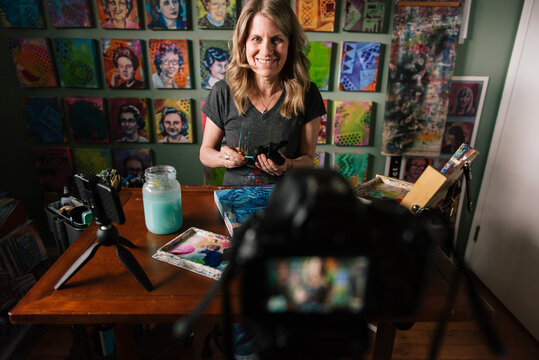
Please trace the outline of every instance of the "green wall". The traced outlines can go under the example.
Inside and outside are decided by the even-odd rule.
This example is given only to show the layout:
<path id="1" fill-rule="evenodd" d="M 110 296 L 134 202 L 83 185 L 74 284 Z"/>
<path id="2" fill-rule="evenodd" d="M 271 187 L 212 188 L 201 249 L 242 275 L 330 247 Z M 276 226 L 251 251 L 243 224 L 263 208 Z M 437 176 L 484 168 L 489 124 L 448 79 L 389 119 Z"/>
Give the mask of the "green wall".
<path id="1" fill-rule="evenodd" d="M 193 122 L 195 126 L 195 144 L 138 144 L 132 145 L 111 143 L 95 145 L 100 148 L 152 148 L 156 164 L 172 164 L 177 170 L 180 184 L 203 184 L 203 170 L 198 158 L 198 152 L 202 137 L 200 115 L 200 102 L 209 92 L 200 88 L 199 40 L 228 40 L 232 34 L 232 30 L 199 30 L 196 26 L 196 2 L 191 0 L 190 18 L 193 30 L 175 31 L 79 29 L 0 29 L 0 77 L 2 85 L 0 131 L 1 165 L 0 188 L 14 197 L 22 200 L 30 217 L 36 220 L 41 229 L 45 228 L 45 220 L 42 208 L 48 202 L 40 188 L 38 175 L 32 159 L 31 148 L 36 144 L 31 144 L 22 112 L 21 97 L 49 97 L 83 96 L 104 97 L 146 97 L 151 99 L 161 97 L 193 98 Z M 97 39 L 110 38 L 143 39 L 145 43 L 143 54 L 148 59 L 148 39 L 190 39 L 192 90 L 180 89 L 176 90 L 162 89 L 135 90 L 46 88 L 40 89 L 23 89 L 19 87 L 14 68 L 7 46 L 7 38 L 28 36 L 87 38 Z M 465 76 L 489 76 L 489 84 L 476 144 L 481 154 L 473 163 L 473 193 L 475 202 L 478 194 L 513 44 L 523 3 L 523 0 L 473 0 L 467 40 L 458 47 L 454 75 Z M 320 144 L 316 150 L 329 152 L 367 152 L 373 155 L 373 167 L 370 176 L 384 173 L 385 157 L 380 154 L 382 138 L 381 132 L 384 112 L 389 50 L 391 31 L 381 34 L 351 33 L 342 31 L 342 22 L 344 14 L 344 1 L 337 1 L 337 11 L 335 33 L 306 32 L 311 41 L 333 41 L 334 45 L 332 81 L 330 91 L 322 93 L 323 98 L 331 100 L 373 100 L 376 104 L 376 120 L 372 147 L 346 148 Z M 358 93 L 337 91 L 339 68 L 339 43 L 343 41 L 362 41 L 381 42 L 385 48 L 379 92 L 374 93 Z M 472 217 L 463 211 L 458 244 L 460 249 L 464 249 Z M 90 0 L 94 18 L 96 14 L 96 2 Z M 99 66 L 103 70 L 101 51 L 98 48 Z M 146 78 L 150 73 L 150 64 L 146 61 Z M 106 83 L 101 70 L 101 84 Z M 48 16 L 45 12 L 46 24 L 50 24 Z M 46 239 L 48 245 L 53 246 L 51 239 Z M 74 147 L 79 145 L 69 142 L 70 146 Z"/>

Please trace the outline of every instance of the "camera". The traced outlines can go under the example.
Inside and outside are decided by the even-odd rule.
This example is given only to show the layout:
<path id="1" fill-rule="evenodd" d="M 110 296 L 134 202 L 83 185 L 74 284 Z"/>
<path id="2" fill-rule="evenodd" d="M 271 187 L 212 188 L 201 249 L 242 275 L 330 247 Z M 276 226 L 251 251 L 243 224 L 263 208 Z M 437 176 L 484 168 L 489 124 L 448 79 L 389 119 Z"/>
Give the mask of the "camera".
<path id="1" fill-rule="evenodd" d="M 240 275 L 241 312 L 252 318 L 257 330 L 256 352 L 262 359 L 302 357 L 326 359 L 348 356 L 360 357 L 368 346 L 367 320 L 388 317 L 406 317 L 418 310 L 430 264 L 433 239 L 423 219 L 418 218 L 394 201 L 377 201 L 367 204 L 356 198 L 348 182 L 339 174 L 332 170 L 297 169 L 277 183 L 264 210 L 256 214 L 234 233 L 233 244 L 236 248 L 236 261 Z"/>
<path id="2" fill-rule="evenodd" d="M 254 155 L 250 156 L 245 156 L 248 160 L 247 166 L 254 166 L 257 161 L 257 155 L 264 154 L 277 165 L 281 165 L 284 164 L 285 160 L 278 151 L 288 144 L 288 141 L 284 140 L 282 142 L 276 143 L 271 142 L 266 145 L 262 145 L 257 147 L 254 153 Z"/>

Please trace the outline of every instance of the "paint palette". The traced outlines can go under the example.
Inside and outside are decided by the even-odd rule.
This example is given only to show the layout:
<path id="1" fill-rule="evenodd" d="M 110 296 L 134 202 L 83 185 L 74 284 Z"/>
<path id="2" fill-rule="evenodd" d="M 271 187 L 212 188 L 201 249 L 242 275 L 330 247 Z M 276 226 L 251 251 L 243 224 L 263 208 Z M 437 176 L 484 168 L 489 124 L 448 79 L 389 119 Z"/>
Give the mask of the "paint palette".
<path id="1" fill-rule="evenodd" d="M 415 184 L 401 180 L 381 175 L 377 175 L 376 177 L 360 185 L 354 189 L 354 192 L 357 197 L 370 200 L 374 199 L 383 200 L 395 200 L 400 202 L 412 188 Z"/>

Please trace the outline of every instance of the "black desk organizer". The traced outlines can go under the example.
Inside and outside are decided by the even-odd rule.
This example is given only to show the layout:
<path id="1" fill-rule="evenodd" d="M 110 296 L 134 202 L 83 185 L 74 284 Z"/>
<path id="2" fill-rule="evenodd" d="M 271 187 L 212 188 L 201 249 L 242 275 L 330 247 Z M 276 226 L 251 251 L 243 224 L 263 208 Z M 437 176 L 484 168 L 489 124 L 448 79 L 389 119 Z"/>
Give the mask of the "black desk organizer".
<path id="1" fill-rule="evenodd" d="M 62 253 L 74 242 L 87 227 L 86 224 L 77 222 L 63 215 L 59 210 L 61 207 L 60 201 L 52 203 L 45 207 L 45 211 L 47 215 L 49 229 L 53 234 L 59 252 Z"/>

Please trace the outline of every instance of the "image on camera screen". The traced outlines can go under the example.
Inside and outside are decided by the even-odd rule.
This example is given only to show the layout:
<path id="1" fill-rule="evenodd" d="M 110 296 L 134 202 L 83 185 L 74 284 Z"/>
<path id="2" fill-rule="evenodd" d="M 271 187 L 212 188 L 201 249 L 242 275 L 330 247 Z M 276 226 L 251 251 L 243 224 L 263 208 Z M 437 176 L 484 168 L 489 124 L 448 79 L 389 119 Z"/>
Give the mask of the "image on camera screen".
<path id="1" fill-rule="evenodd" d="M 267 293 L 266 310 L 271 313 L 329 313 L 337 311 L 342 312 L 356 313 L 360 312 L 364 305 L 369 258 L 363 256 L 342 258 L 330 257 L 297 257 L 268 259 L 266 263 L 266 278 Z"/>

